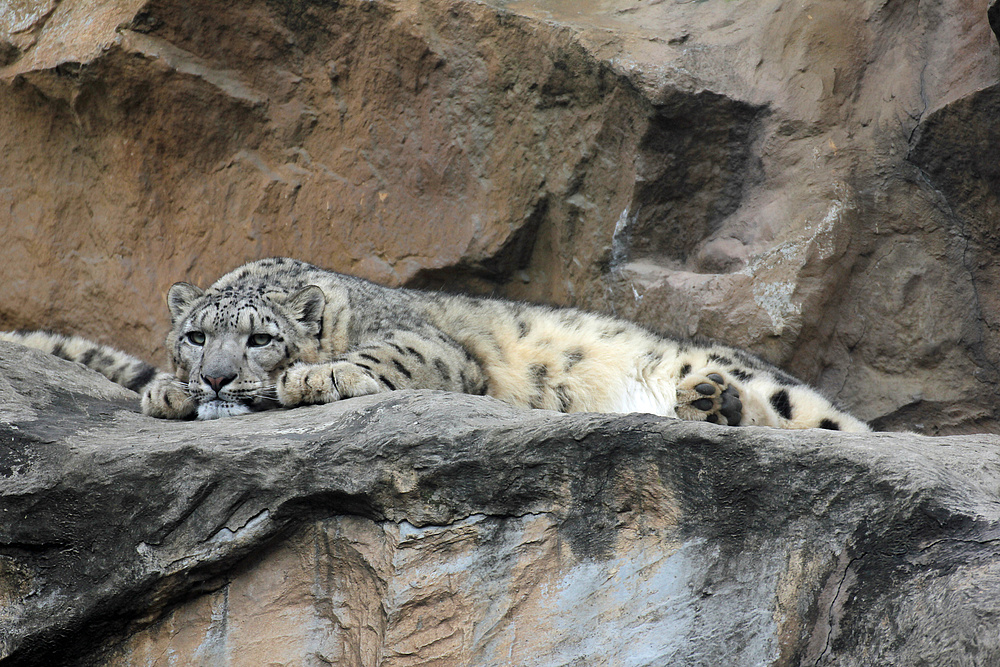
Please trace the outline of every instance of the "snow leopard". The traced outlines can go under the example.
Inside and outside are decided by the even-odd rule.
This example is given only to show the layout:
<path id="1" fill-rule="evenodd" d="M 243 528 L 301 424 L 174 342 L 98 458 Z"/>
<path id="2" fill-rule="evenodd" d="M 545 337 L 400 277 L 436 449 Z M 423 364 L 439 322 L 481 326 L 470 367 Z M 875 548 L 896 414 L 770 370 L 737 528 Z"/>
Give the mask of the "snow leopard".
<path id="1" fill-rule="evenodd" d="M 270 258 L 248 263 L 227 273 L 205 290 L 183 281 L 172 285 L 166 297 L 172 325 L 165 342 L 170 368 L 166 372 L 116 349 L 76 337 L 44 332 L 6 332 L 0 336 L 81 363 L 141 395 L 141 408 L 146 415 L 168 419 L 214 419 L 273 409 L 334 402 L 341 399 L 404 389 L 430 389 L 490 396 L 518 407 L 566 412 L 644 413 L 723 425 L 868 431 L 868 425 L 838 408 L 812 388 L 774 366 L 742 350 L 720 344 L 671 338 L 618 318 L 577 310 L 482 297 L 389 287 L 289 258 Z"/>

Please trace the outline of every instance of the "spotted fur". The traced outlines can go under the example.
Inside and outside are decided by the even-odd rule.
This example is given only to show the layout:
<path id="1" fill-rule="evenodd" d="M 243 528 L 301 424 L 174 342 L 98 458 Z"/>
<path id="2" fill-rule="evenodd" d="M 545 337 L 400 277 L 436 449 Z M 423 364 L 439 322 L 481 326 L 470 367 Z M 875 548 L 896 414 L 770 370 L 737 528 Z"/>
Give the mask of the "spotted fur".
<path id="1" fill-rule="evenodd" d="M 774 367 L 742 351 L 718 345 L 672 340 L 621 320 L 575 310 L 386 287 L 289 259 L 274 258 L 246 264 L 225 275 L 205 291 L 187 283 L 174 284 L 166 297 L 173 324 L 165 342 L 172 366 L 167 374 L 123 353 L 79 339 L 41 333 L 0 335 L 83 363 L 143 394 L 143 411 L 156 417 L 210 419 L 267 409 L 331 402 L 343 398 L 408 388 L 422 388 L 489 395 L 517 406 L 572 412 L 642 412 L 725 424 L 866 431 L 866 424 L 837 409 L 818 393 Z"/>

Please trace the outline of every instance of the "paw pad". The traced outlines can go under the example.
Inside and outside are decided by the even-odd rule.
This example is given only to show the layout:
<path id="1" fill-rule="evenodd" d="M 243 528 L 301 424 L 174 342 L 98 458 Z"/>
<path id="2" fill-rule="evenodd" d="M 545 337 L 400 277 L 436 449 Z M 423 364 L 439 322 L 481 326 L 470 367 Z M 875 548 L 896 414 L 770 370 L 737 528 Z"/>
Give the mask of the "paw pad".
<path id="1" fill-rule="evenodd" d="M 723 375 L 717 372 L 688 376 L 678 389 L 678 416 L 683 419 L 696 420 L 735 426 L 741 422 L 743 408 L 738 389 L 728 383 Z"/>

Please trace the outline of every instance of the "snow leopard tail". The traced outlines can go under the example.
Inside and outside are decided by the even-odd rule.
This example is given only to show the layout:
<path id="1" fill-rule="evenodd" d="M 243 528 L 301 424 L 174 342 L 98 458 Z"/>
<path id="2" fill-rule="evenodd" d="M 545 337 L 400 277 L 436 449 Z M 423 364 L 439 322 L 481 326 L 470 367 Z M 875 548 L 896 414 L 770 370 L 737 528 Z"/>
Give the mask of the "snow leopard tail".
<path id="1" fill-rule="evenodd" d="M 46 331 L 15 331 L 13 332 L 0 332 L 0 340 L 14 343 L 43 351 L 66 360 L 77 362 L 100 373 L 113 382 L 140 394 L 162 371 L 144 361 L 112 347 L 96 343 L 78 336 L 68 336 Z"/>

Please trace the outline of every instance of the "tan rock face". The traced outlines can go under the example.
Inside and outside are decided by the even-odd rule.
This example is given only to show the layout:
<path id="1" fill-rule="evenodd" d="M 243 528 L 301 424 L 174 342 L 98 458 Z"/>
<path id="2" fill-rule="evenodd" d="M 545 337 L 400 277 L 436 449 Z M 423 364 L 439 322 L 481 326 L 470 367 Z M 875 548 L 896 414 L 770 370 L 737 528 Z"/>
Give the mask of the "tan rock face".
<path id="1" fill-rule="evenodd" d="M 697 542 L 683 543 L 679 523 L 682 511 L 652 467 L 646 473 L 618 479 L 615 495 L 623 508 L 616 538 L 599 560 L 591 559 L 598 547 L 565 538 L 558 512 L 541 512 L 506 518 L 478 515 L 444 526 L 425 526 L 342 517 L 316 522 L 274 548 L 252 558 L 231 573 L 223 588 L 171 611 L 150 628 L 133 635 L 102 659 L 109 665 L 208 664 L 227 664 L 450 665 L 540 665 L 581 660 L 589 664 L 620 664 L 642 654 L 682 657 L 691 632 L 690 620 L 664 624 L 651 619 L 682 616 L 671 607 L 683 607 L 678 571 L 705 580 L 711 561 L 698 559 L 702 550 Z M 752 664 L 772 651 L 772 637 L 758 630 L 744 647 L 729 643 L 725 650 L 733 658 Z M 743 623 L 753 624 L 759 610 L 746 609 Z M 775 582 L 766 579 L 761 588 L 772 588 Z"/>
<path id="2" fill-rule="evenodd" d="M 365 3 L 276 14 L 262 4 L 236 8 L 220 23 L 215 5 L 147 6 L 129 29 L 116 32 L 121 16 L 109 17 L 95 59 L 66 49 L 66 58 L 88 63 L 63 72 L 31 50 L 5 70 L 6 124 L 20 131 L 5 138 L 7 153 L 33 146 L 52 158 L 8 192 L 11 213 L 5 234 L 11 257 L 22 257 L 20 272 L 47 281 L 20 280 L 2 315 L 12 326 L 46 323 L 111 339 L 113 330 L 125 330 L 117 340 L 131 349 L 148 352 L 165 331 L 161 294 L 173 281 L 185 277 L 204 284 L 243 260 L 274 254 L 291 255 L 398 285 L 420 272 L 463 264 L 501 279 L 526 264 L 553 186 L 564 189 L 606 123 L 639 97 L 572 41 L 572 31 L 544 29 L 516 16 L 499 22 L 493 9 L 466 3 Z M 630 158 L 614 136 L 614 163 L 601 167 L 608 172 Z M 93 320 L 95 309 L 116 319 L 113 325 Z M 94 22 L 82 7 L 74 17 L 80 25 Z"/>
<path id="3" fill-rule="evenodd" d="M 176 608 L 147 629 L 135 634 L 101 659 L 106 665 L 233 664 L 309 665 L 316 664 L 405 666 L 410 665 L 545 665 L 554 663 L 621 664 L 642 655 L 682 658 L 692 619 L 667 625 L 651 619 L 675 616 L 670 607 L 681 607 L 678 570 L 705 579 L 710 561 L 697 562 L 697 545 L 679 543 L 677 526 L 644 526 L 642 534 L 625 536 L 613 557 L 596 561 L 582 560 L 561 536 L 555 516 L 544 513 L 504 519 L 477 516 L 451 525 L 424 528 L 345 517 L 318 522 L 240 567 L 222 589 Z M 758 632 L 743 646 L 728 645 L 730 658 L 749 665 L 771 653 L 771 637 Z M 747 608 L 744 623 L 751 624 L 760 611 Z M 646 523 L 663 522 L 664 515 L 650 515 Z"/>
<path id="4" fill-rule="evenodd" d="M 46 327 L 84 334 L 158 361 L 167 324 L 162 294 L 177 279 L 206 284 L 240 262 L 268 255 L 289 255 L 391 284 L 468 289 L 613 312 L 672 334 L 708 336 L 751 349 L 816 385 L 877 426 L 942 431 L 996 429 L 1000 323 L 994 233 L 1000 178 L 995 169 L 998 46 L 986 19 L 987 1 L 889 4 L 838 2 L 676 3 L 398 1 L 323 3 L 78 2 L 18 3 L 0 19 L 0 127 L 0 253 L 6 268 L 0 327 Z"/>

